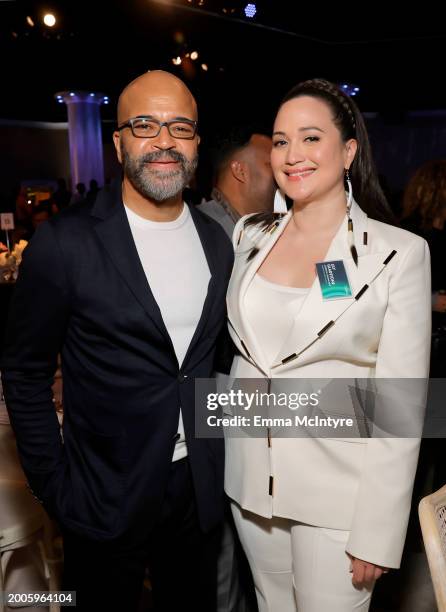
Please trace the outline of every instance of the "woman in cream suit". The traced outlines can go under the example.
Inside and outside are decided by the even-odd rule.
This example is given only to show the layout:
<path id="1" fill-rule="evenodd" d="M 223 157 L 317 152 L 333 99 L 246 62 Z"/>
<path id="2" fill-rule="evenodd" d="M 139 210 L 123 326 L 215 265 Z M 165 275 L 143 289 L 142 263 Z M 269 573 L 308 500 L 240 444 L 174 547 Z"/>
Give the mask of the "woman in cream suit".
<path id="1" fill-rule="evenodd" d="M 275 208 L 282 207 L 281 213 L 264 213 L 240 219 L 233 234 L 236 259 L 228 294 L 229 330 L 239 352 L 232 366 L 231 378 L 286 378 L 425 379 L 428 375 L 430 336 L 430 261 L 425 240 L 379 220 L 386 214 L 386 203 L 376 177 L 365 125 L 354 102 L 334 85 L 321 79 L 298 84 L 285 98 L 275 119 L 271 163 L 279 189 Z M 231 499 L 235 522 L 253 573 L 260 612 L 343 612 L 368 610 L 374 581 L 390 568 L 399 567 L 405 537 L 419 446 L 418 438 L 266 438 L 227 438 L 225 487 Z M 351 290 L 351 297 L 338 300 L 323 300 L 315 263 L 343 260 Z M 421 417 L 424 399 L 423 395 L 404 406 L 408 419 Z M 287 213 L 282 194 L 292 199 L 293 207 Z"/>

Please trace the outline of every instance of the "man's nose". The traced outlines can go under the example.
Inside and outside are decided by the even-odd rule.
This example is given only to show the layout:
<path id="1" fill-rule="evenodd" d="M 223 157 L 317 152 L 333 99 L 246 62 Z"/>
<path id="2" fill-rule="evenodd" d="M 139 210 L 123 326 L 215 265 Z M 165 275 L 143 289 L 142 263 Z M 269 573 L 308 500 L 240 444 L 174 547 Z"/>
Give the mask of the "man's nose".
<path id="1" fill-rule="evenodd" d="M 154 147 L 162 150 L 166 150 L 170 149 L 175 148 L 176 144 L 176 140 L 171 136 L 167 126 L 163 125 L 161 128 L 159 133 L 157 137 L 153 138 L 152 143 Z"/>

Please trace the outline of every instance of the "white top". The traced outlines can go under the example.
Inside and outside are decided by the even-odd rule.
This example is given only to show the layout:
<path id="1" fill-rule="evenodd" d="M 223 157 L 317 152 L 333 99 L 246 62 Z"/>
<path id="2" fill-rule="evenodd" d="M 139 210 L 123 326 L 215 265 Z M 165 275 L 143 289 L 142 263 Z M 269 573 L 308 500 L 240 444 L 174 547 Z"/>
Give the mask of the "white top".
<path id="1" fill-rule="evenodd" d="M 292 327 L 294 319 L 298 314 L 307 294 L 311 290 L 307 288 L 298 288 L 281 285 L 268 281 L 257 273 L 252 280 L 245 297 L 245 305 L 247 314 L 255 332 L 260 346 L 265 353 L 266 360 L 273 363 Z"/>
<path id="2" fill-rule="evenodd" d="M 211 275 L 199 236 L 187 205 L 184 205 L 181 214 L 172 222 L 155 222 L 142 218 L 127 207 L 125 208 L 139 257 L 152 292 L 161 312 L 163 320 L 174 347 L 180 368 L 201 316 Z M 180 409 L 178 432 L 180 436 L 176 444 L 173 461 L 186 457 L 187 451 L 182 415 Z"/>

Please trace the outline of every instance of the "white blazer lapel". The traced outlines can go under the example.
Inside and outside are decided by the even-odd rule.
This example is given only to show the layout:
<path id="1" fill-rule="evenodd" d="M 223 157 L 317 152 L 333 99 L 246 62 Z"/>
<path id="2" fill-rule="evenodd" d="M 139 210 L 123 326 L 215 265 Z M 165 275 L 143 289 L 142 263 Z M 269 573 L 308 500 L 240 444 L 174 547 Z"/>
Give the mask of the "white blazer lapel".
<path id="1" fill-rule="evenodd" d="M 347 237 L 347 215 L 343 220 L 325 256 L 324 261 L 343 260 L 352 291 L 352 298 L 323 301 L 319 280 L 317 275 L 309 292 L 295 317 L 293 325 L 272 365 L 278 364 L 292 355 L 297 354 L 308 345 L 314 341 L 312 348 L 313 357 L 318 344 L 322 342 L 326 342 L 323 338 L 325 329 L 329 328 L 331 321 L 335 321 L 338 316 L 354 301 L 354 297 L 379 268 L 381 259 L 368 256 L 369 244 L 367 232 L 367 216 L 354 201 L 351 210 L 351 217 L 353 221 L 355 245 L 359 256 L 359 262 L 357 267 L 351 255 Z M 298 365 L 298 358 L 276 368 L 281 373 Z"/>
<path id="2" fill-rule="evenodd" d="M 299 352 L 309 344 L 315 341 L 311 349 L 312 359 L 318 346 L 327 349 L 324 329 L 342 313 L 351 304 L 353 308 L 354 297 L 373 276 L 380 270 L 383 259 L 383 253 L 370 254 L 370 239 L 367 233 L 367 216 L 354 201 L 350 212 L 354 229 L 354 239 L 359 258 L 358 267 L 353 261 L 347 239 L 347 217 L 344 217 L 323 261 L 343 260 L 352 290 L 352 298 L 323 301 L 317 276 L 309 291 L 277 356 L 273 363 L 268 362 L 247 316 L 244 302 L 247 290 L 255 274 L 281 235 L 291 218 L 291 210 L 281 219 L 276 229 L 270 234 L 263 232 L 254 226 L 244 231 L 240 244 L 236 250 L 236 259 L 242 258 L 236 263 L 230 285 L 228 307 L 229 318 L 239 340 L 243 342 L 242 349 L 249 354 L 267 375 L 285 372 L 298 366 L 298 360 L 292 360 L 271 371 L 271 367 Z M 247 263 L 248 254 L 255 245 L 260 251 Z"/>
<path id="3" fill-rule="evenodd" d="M 255 225 L 244 230 L 240 243 L 236 248 L 236 261 L 228 292 L 228 317 L 231 325 L 240 340 L 246 346 L 242 346 L 244 352 L 248 352 L 256 363 L 268 374 L 270 365 L 266 359 L 256 335 L 246 315 L 245 302 L 246 293 L 258 269 L 279 238 L 291 218 L 291 212 L 289 212 L 278 221 L 276 226 L 266 231 L 259 230 Z M 260 251 L 248 262 L 249 254 L 254 247 Z"/>
<path id="4" fill-rule="evenodd" d="M 323 301 L 317 275 L 311 287 L 294 320 L 293 326 L 273 363 L 277 364 L 291 355 L 298 352 L 312 341 L 318 337 L 318 333 L 332 320 L 339 315 L 353 298 L 327 301 Z M 345 216 L 331 244 L 323 261 L 328 261 L 351 258 L 347 242 L 347 221 Z M 296 366 L 296 362 L 292 362 L 291 368 Z"/>

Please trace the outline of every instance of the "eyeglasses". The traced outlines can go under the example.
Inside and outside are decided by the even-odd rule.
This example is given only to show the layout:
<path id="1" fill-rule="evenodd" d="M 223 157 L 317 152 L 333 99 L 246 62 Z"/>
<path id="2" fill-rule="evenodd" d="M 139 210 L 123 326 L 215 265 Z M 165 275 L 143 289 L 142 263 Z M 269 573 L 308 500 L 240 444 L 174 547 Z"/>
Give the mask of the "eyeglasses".
<path id="1" fill-rule="evenodd" d="M 190 140 L 194 138 L 197 130 L 197 122 L 192 120 L 182 119 L 184 120 L 174 120 L 163 122 L 150 118 L 140 117 L 130 119 L 116 129 L 119 131 L 130 126 L 133 136 L 137 138 L 154 138 L 158 136 L 163 126 L 166 126 L 171 137 L 178 139 L 188 139 Z"/>

